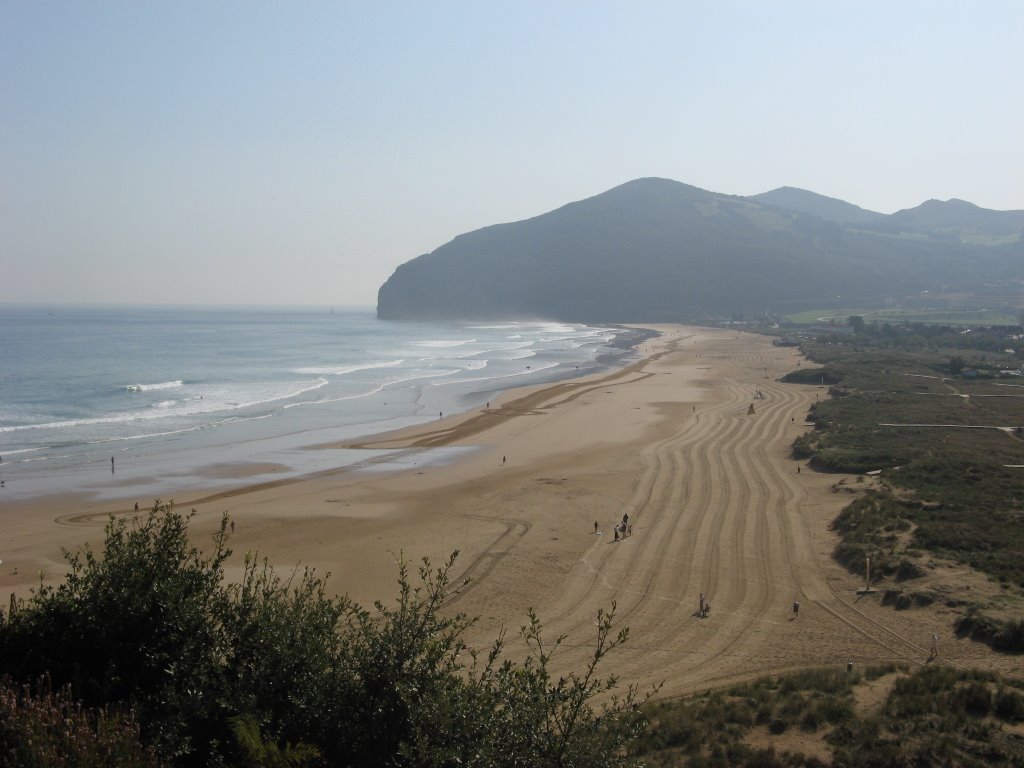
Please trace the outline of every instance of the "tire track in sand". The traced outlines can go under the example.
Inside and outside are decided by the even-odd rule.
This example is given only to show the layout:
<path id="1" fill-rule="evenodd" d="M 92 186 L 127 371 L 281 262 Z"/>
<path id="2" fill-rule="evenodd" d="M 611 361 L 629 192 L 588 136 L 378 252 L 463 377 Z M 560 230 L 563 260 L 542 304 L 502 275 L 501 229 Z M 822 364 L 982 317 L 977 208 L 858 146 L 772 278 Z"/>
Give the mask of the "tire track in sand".
<path id="1" fill-rule="evenodd" d="M 630 651 L 615 661 L 615 673 L 626 679 L 644 681 L 671 680 L 665 694 L 802 665 L 805 640 L 799 640 L 795 660 L 763 653 L 762 648 L 808 634 L 799 624 L 790 628 L 787 616 L 791 595 L 800 597 L 823 609 L 814 632 L 854 632 L 896 657 L 914 659 L 921 649 L 889 628 L 855 609 L 833 592 L 816 565 L 800 503 L 804 492 L 791 474 L 786 429 L 806 407 L 806 398 L 791 385 L 764 383 L 765 399 L 755 401 L 755 415 L 747 414 L 752 390 L 728 378 L 714 392 L 714 401 L 683 422 L 674 434 L 641 454 L 642 468 L 624 506 L 634 524 L 634 536 L 614 547 L 596 543 L 587 549 L 556 594 L 538 608 L 550 633 L 590 639 L 596 610 L 617 601 L 619 622 L 631 627 Z M 759 355 L 731 360 L 722 368 L 772 367 L 781 355 L 769 348 Z M 585 641 L 567 649 L 561 660 L 566 668 L 577 668 L 592 649 Z M 704 591 L 715 604 L 708 620 L 694 616 L 697 591 Z"/>

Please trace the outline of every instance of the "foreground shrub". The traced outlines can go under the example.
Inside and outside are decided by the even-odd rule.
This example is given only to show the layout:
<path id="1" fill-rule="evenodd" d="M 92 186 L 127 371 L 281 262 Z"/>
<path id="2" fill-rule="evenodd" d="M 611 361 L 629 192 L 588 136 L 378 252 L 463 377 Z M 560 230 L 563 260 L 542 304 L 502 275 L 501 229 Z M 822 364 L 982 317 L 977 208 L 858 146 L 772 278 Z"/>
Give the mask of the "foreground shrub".
<path id="1" fill-rule="evenodd" d="M 565 637 L 547 643 L 533 613 L 521 632 L 529 652 L 523 661 L 508 660 L 503 637 L 483 657 L 468 650 L 462 637 L 474 619 L 442 613 L 443 602 L 454 589 L 449 577 L 456 555 L 436 569 L 424 560 L 415 585 L 406 562 L 399 562 L 398 597 L 392 606 L 377 602 L 371 611 L 327 593 L 324 580 L 309 570 L 283 578 L 252 554 L 245 557 L 241 581 L 225 585 L 222 565 L 230 555 L 227 517 L 213 535 L 213 553 L 206 557 L 186 538 L 189 519 L 160 504 L 148 516 L 129 522 L 110 519 L 103 555 L 64 553 L 72 569 L 62 585 L 44 588 L 0 619 L 0 671 L 23 683 L 45 673 L 87 707 L 130 707 L 138 718 L 140 740 L 172 764 L 183 766 L 309 765 L 399 768 L 403 766 L 626 766 L 625 747 L 643 725 L 638 692 L 629 687 L 616 699 L 617 679 L 596 674 L 603 657 L 627 640 L 628 630 L 614 628 L 614 610 L 599 613 L 596 648 L 583 671 L 553 678 L 550 666 Z M 596 710 L 592 702 L 599 697 L 608 703 Z"/>
<path id="2" fill-rule="evenodd" d="M 154 745 L 162 755 L 172 758 L 189 754 L 207 756 L 221 743 L 230 741 L 223 660 L 229 652 L 217 609 L 222 597 L 223 563 L 230 553 L 226 546 L 226 519 L 213 538 L 213 555 L 206 557 L 188 543 L 186 533 L 189 517 L 158 506 L 147 516 L 129 523 L 111 517 L 101 558 L 89 548 L 77 553 L 64 552 L 71 570 L 59 587 L 41 587 L 32 600 L 9 617 L 0 634 L 0 670 L 25 683 L 48 674 L 57 686 L 68 685 L 87 708 L 121 704 L 134 708 L 146 743 Z"/>
<path id="3" fill-rule="evenodd" d="M 132 716 L 113 713 L 103 710 L 88 710 L 73 700 L 67 687 L 55 693 L 48 691 L 45 680 L 39 683 L 34 694 L 28 685 L 18 689 L 6 682 L 0 681 L 0 768 L 159 768 L 162 764 L 151 749 L 144 748 L 140 740 L 139 729 Z"/>

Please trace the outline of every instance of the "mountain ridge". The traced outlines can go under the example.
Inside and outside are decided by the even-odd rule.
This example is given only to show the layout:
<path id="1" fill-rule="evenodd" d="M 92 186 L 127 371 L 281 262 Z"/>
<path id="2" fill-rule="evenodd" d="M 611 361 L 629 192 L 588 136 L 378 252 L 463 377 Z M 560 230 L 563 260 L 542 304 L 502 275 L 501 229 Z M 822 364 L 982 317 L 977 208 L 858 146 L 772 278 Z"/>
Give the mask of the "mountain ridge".
<path id="1" fill-rule="evenodd" d="M 747 198 L 771 205 L 814 215 L 824 219 L 841 223 L 850 223 L 868 221 L 884 216 L 884 214 L 868 210 L 842 200 L 795 187 L 784 186 Z"/>
<path id="2" fill-rule="evenodd" d="M 663 178 L 648 176 L 522 221 L 493 225 L 462 234 L 437 249 L 400 265 L 378 292 L 378 316 L 387 320 L 463 320 L 524 317 L 593 322 L 670 321 L 807 306 L 824 306 L 827 301 L 875 303 L 953 286 L 968 288 L 980 280 L 1022 280 L 1024 212 L 964 211 L 959 219 L 971 225 L 968 241 L 958 240 L 956 228 L 927 229 L 949 209 L 922 206 L 886 216 L 803 190 L 784 188 L 752 197 L 726 195 Z M 857 210 L 868 215 L 854 222 L 834 220 Z M 805 210 L 823 205 L 832 219 Z"/>

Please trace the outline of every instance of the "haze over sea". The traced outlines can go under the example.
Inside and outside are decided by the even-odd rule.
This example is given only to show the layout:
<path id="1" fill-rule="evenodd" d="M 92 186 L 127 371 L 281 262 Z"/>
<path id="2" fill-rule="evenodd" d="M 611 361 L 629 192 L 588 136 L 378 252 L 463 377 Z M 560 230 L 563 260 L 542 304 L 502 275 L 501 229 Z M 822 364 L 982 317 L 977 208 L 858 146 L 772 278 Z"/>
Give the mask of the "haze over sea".
<path id="1" fill-rule="evenodd" d="M 470 324 L 408 324 L 376 320 L 374 308 L 200 308 L 48 307 L 0 306 L 0 476 L 4 481 L 2 500 L 80 491 L 101 499 L 137 495 L 146 502 L 181 489 L 195 490 L 275 480 L 356 463 L 373 466 L 444 458 L 452 449 L 423 452 L 308 448 L 420 423 L 487 403 L 500 390 L 588 373 L 620 362 L 633 352 L 616 346 L 617 329 L 542 322 Z"/>

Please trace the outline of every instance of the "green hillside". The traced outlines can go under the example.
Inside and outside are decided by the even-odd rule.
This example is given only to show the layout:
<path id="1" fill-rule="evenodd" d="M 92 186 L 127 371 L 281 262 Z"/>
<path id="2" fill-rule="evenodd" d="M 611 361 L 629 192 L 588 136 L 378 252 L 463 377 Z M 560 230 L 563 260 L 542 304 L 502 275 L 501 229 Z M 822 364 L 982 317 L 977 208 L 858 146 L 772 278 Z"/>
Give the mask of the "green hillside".
<path id="1" fill-rule="evenodd" d="M 963 242 L 945 233 L 916 232 L 912 237 L 880 229 L 875 219 L 851 225 L 748 198 L 719 194 L 666 179 L 649 178 L 629 182 L 604 193 L 524 221 L 488 227 L 459 236 L 438 249 L 401 265 L 379 290 L 378 314 L 382 319 L 427 320 L 537 317 L 586 322 L 646 322 L 706 319 L 736 313 L 790 312 L 828 306 L 881 306 L 892 300 L 947 290 L 974 291 L 994 282 L 1011 284 L 1024 278 L 1024 244 L 1019 241 L 995 246 Z M 1014 212 L 990 212 L 1006 227 L 1013 227 Z"/>

